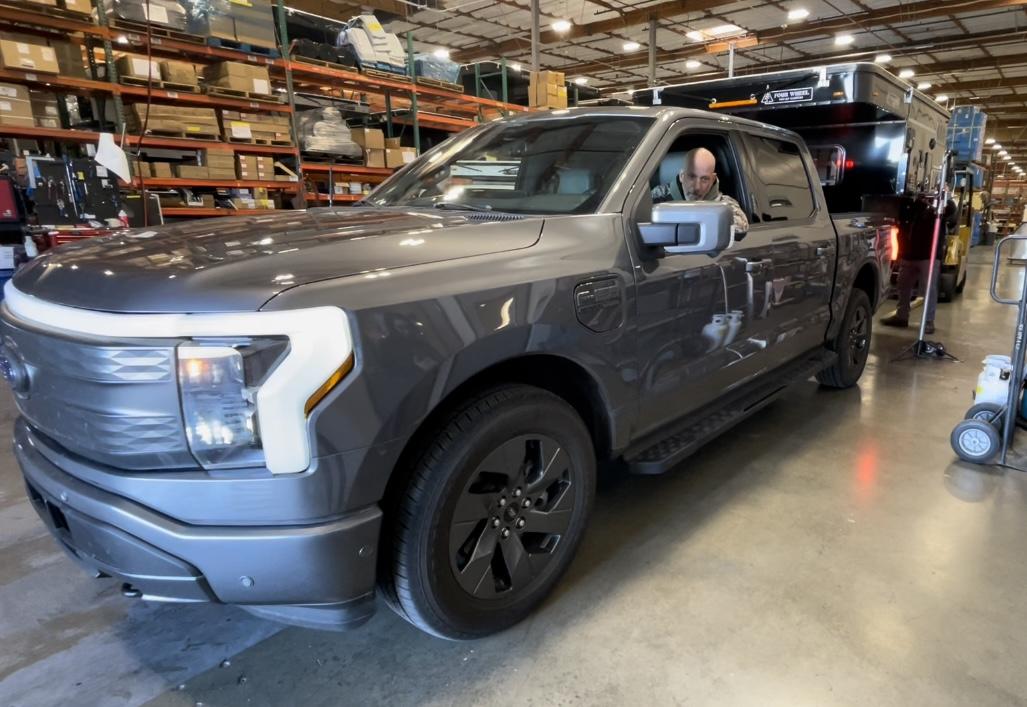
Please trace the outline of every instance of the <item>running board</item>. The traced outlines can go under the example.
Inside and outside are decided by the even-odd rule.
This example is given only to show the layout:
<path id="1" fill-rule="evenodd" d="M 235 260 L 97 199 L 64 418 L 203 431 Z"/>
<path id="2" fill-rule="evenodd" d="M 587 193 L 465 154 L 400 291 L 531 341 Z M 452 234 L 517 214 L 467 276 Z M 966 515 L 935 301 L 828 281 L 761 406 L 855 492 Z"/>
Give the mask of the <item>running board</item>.
<path id="1" fill-rule="evenodd" d="M 730 396 L 726 402 L 718 401 L 686 417 L 667 434 L 654 441 L 651 437 L 647 445 L 629 450 L 625 457 L 630 473 L 647 475 L 660 474 L 670 470 L 696 451 L 701 446 L 769 404 L 792 385 L 805 381 L 820 371 L 833 365 L 838 355 L 831 351 L 821 350 L 797 360 L 763 376 L 745 388 Z"/>

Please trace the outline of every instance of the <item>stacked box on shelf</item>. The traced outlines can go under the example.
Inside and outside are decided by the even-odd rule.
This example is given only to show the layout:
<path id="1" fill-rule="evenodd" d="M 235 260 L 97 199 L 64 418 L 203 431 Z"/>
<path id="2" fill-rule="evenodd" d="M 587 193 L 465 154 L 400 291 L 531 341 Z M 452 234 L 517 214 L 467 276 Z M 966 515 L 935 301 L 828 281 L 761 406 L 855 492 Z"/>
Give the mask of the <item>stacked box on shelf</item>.
<path id="1" fill-rule="evenodd" d="M 385 147 L 386 153 L 385 160 L 387 168 L 397 168 L 414 161 L 416 158 L 416 152 L 414 148 L 410 147 L 403 147 L 401 143 L 401 138 L 385 138 Z"/>
<path id="2" fill-rule="evenodd" d="M 239 62 L 223 61 L 205 66 L 203 72 L 206 83 L 210 86 L 236 91 L 266 95 L 273 95 L 267 66 L 260 66 Z"/>
<path id="3" fill-rule="evenodd" d="M 193 0 L 191 16 L 194 18 L 190 25 L 193 32 L 200 35 L 237 42 L 263 48 L 275 48 L 277 44 L 274 28 L 275 23 L 270 0 L 247 0 L 239 2 L 200 2 Z"/>
<path id="4" fill-rule="evenodd" d="M 0 84 L 0 125 L 23 127 L 33 127 L 35 123 L 28 88 L 22 85 L 10 84 Z"/>
<path id="5" fill-rule="evenodd" d="M 59 73 L 63 76 L 77 78 L 90 78 L 86 71 L 81 45 L 55 40 L 50 40 L 49 44 L 55 53 L 58 65 Z"/>
<path id="6" fill-rule="evenodd" d="M 208 179 L 225 180 L 236 180 L 235 157 L 234 153 L 209 150 L 205 152 L 204 162 L 208 170 Z"/>
<path id="7" fill-rule="evenodd" d="M 275 179 L 274 170 L 274 158 L 268 156 L 246 155 L 237 155 L 237 175 L 240 180 L 256 180 L 267 181 Z"/>
<path id="8" fill-rule="evenodd" d="M 27 37 L 22 34 L 0 33 L 0 66 L 7 68 L 21 69 L 47 73 L 59 73 L 60 69 L 54 49 L 46 44 L 45 40 Z"/>
<path id="9" fill-rule="evenodd" d="M 149 163 L 149 176 L 157 178 L 172 178 L 173 176 L 172 166 L 170 163 L 160 162 Z"/>
<path id="10" fill-rule="evenodd" d="M 114 18 L 136 23 L 145 24 L 148 20 L 151 24 L 185 32 L 188 28 L 188 18 L 185 8 L 179 3 L 174 0 L 112 0 L 108 10 L 108 15 Z"/>
<path id="11" fill-rule="evenodd" d="M 119 77 L 128 78 L 144 81 L 151 80 L 158 83 L 161 79 L 161 72 L 160 65 L 157 59 L 148 59 L 145 55 L 127 54 L 117 55 L 115 62 L 115 68 Z"/>
<path id="12" fill-rule="evenodd" d="M 366 166 L 384 168 L 386 164 L 387 153 L 384 134 L 381 129 L 357 128 L 350 128 L 351 139 L 364 150 L 364 162 Z"/>
<path id="13" fill-rule="evenodd" d="M 58 98 L 54 93 L 42 91 L 30 91 L 29 94 L 33 118 L 37 127 L 48 128 L 61 128 L 59 109 L 58 111 Z"/>
<path id="14" fill-rule="evenodd" d="M 198 86 L 198 77 L 195 66 L 189 62 L 166 59 L 159 60 L 159 77 L 162 81 L 175 84 L 187 85 L 193 87 Z"/>
<path id="15" fill-rule="evenodd" d="M 207 139 L 217 139 L 220 135 L 217 115 L 214 109 L 208 108 L 163 105 L 154 103 L 149 105 L 149 119 L 145 118 L 147 108 L 146 104 L 139 103 L 126 107 L 126 125 L 129 131 L 137 135 L 141 133 L 144 121 L 150 134 L 165 134 L 176 137 L 193 137 Z"/>
<path id="16" fill-rule="evenodd" d="M 555 71 L 530 72 L 529 87 L 529 106 L 537 108 L 565 109 L 568 105 L 567 98 L 567 92 L 564 73 Z"/>
<path id="17" fill-rule="evenodd" d="M 257 144 L 275 144 L 292 145 L 289 117 L 285 115 L 243 112 L 225 109 L 221 111 L 222 135 L 226 141 L 247 142 Z"/>
<path id="18" fill-rule="evenodd" d="M 174 173 L 176 177 L 184 179 L 207 179 L 211 178 L 207 167 L 193 164 L 178 164 L 173 166 Z"/>

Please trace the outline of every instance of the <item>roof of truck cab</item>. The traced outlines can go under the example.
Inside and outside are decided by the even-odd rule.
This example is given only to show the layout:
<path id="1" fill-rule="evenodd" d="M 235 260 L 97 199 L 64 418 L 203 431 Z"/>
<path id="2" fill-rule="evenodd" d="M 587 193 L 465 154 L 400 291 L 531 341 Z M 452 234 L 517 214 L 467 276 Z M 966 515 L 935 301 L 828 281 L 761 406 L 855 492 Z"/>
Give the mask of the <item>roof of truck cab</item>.
<path id="1" fill-rule="evenodd" d="M 502 119 L 503 122 L 518 122 L 566 119 L 582 116 L 600 116 L 645 117 L 670 121 L 690 118 L 697 119 L 710 119 L 726 123 L 762 128 L 785 134 L 794 135 L 792 131 L 765 123 L 735 116 L 697 109 L 665 106 L 596 106 L 524 113 Z"/>

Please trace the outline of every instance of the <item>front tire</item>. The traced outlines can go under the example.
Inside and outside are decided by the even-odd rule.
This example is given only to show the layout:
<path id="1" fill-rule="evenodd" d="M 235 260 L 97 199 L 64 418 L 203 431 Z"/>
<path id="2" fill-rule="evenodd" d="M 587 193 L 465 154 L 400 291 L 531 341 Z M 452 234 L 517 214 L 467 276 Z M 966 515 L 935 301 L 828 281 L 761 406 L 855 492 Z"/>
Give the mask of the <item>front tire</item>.
<path id="1" fill-rule="evenodd" d="M 414 464 L 410 480 L 392 518 L 393 546 L 383 588 L 393 608 L 406 620 L 432 635 L 455 640 L 473 639 L 498 632 L 522 620 L 547 596 L 571 562 L 584 531 L 594 498 L 596 464 L 591 437 L 576 411 L 562 399 L 542 389 L 524 385 L 506 385 L 471 398 L 442 423 Z"/>
<path id="2" fill-rule="evenodd" d="M 865 291 L 855 288 L 851 293 L 841 328 L 835 340 L 831 345 L 831 349 L 837 353 L 837 359 L 832 366 L 818 373 L 816 377 L 820 384 L 832 388 L 847 388 L 856 384 L 861 376 L 868 358 L 872 332 L 872 312 L 869 297 Z"/>

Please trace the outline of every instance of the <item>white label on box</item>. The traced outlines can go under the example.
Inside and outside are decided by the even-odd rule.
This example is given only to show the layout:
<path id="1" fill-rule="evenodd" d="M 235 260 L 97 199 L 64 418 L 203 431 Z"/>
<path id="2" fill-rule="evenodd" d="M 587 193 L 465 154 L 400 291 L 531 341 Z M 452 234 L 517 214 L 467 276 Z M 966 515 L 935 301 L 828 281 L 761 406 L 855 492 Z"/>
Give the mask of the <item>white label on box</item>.
<path id="1" fill-rule="evenodd" d="M 106 167 L 100 166 L 98 165 L 96 168 L 96 176 L 99 178 L 107 178 L 109 173 Z"/>
<path id="2" fill-rule="evenodd" d="M 56 61 L 56 56 L 54 50 L 50 47 L 43 47 L 42 50 L 43 56 L 45 60 L 51 62 Z"/>
<path id="3" fill-rule="evenodd" d="M 150 71 L 155 68 L 152 62 L 148 62 L 147 60 L 133 57 L 131 60 L 132 73 L 137 76 L 148 76 Z M 157 71 L 153 71 L 153 75 L 159 78 L 160 74 L 158 69 Z"/>
<path id="4" fill-rule="evenodd" d="M 29 54 L 30 50 L 29 45 L 25 43 L 18 42 L 16 44 L 18 52 L 22 54 Z"/>
<path id="5" fill-rule="evenodd" d="M 253 88 L 254 92 L 265 94 L 269 94 L 270 90 L 269 81 L 264 79 L 259 79 L 253 78 Z"/>
<path id="6" fill-rule="evenodd" d="M 9 270 L 15 268 L 14 255 L 14 248 L 9 246 L 0 247 L 0 269 L 5 269 Z"/>
<path id="7" fill-rule="evenodd" d="M 26 73 L 25 76 L 26 81 L 37 81 L 38 79 L 37 75 L 29 73 Z"/>
<path id="8" fill-rule="evenodd" d="M 11 98 L 16 98 L 18 94 L 16 88 L 8 86 L 4 86 L 0 85 L 0 96 L 3 96 Z"/>
<path id="9" fill-rule="evenodd" d="M 179 94 L 177 92 L 171 91 L 167 91 L 166 94 L 168 98 L 178 98 Z"/>
<path id="10" fill-rule="evenodd" d="M 239 138 L 248 139 L 252 138 L 251 128 L 249 123 L 241 122 L 232 122 L 230 128 L 232 137 Z"/>
<path id="11" fill-rule="evenodd" d="M 10 112 L 14 109 L 11 103 L 7 101 L 0 101 L 0 111 L 6 112 Z"/>
<path id="12" fill-rule="evenodd" d="M 141 6 L 143 10 L 144 17 L 153 22 L 168 24 L 168 16 L 167 9 L 160 5 L 152 5 L 148 2 L 144 2 Z M 149 13 L 147 10 L 149 7 Z"/>

